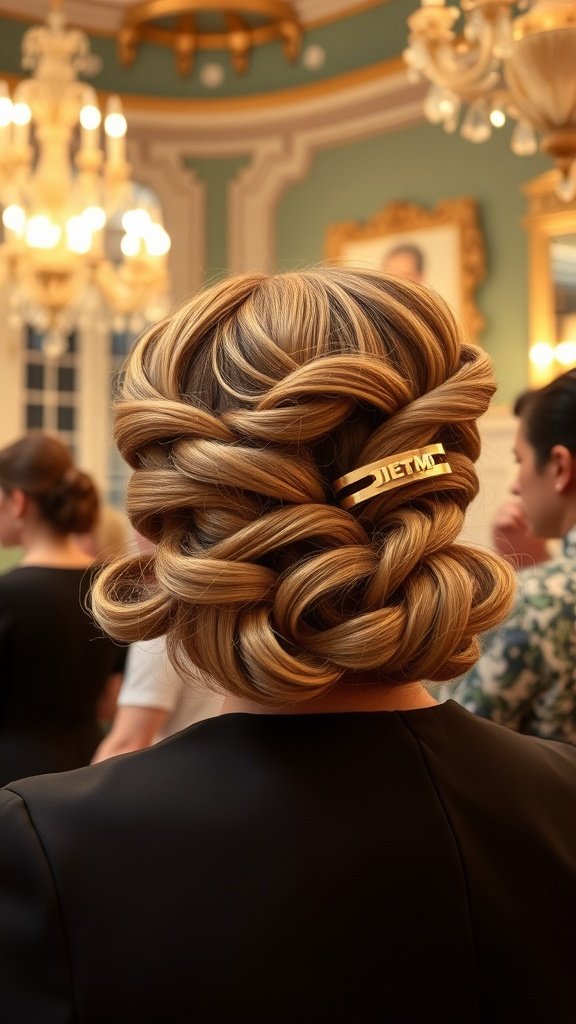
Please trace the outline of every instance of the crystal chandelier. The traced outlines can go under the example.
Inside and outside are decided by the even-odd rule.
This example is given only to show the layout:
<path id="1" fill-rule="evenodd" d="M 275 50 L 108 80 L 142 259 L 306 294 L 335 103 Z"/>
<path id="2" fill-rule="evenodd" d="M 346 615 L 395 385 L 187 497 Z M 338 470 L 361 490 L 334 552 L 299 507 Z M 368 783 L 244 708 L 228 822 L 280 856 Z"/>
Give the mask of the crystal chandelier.
<path id="1" fill-rule="evenodd" d="M 409 44 L 404 56 L 414 79 L 424 78 L 432 83 L 424 102 L 424 115 L 450 133 L 456 130 L 464 106 L 460 133 L 471 142 L 483 142 L 510 117 L 515 122 L 510 146 L 516 155 L 530 155 L 539 149 L 550 156 L 559 170 L 558 196 L 565 201 L 573 200 L 576 190 L 576 0 L 529 0 L 516 4 L 510 0 L 462 0 L 463 22 L 461 33 L 454 29 L 461 16 L 460 7 L 445 7 L 444 0 L 421 0 L 421 7 L 408 17 Z"/>
<path id="2" fill-rule="evenodd" d="M 94 74 L 100 63 L 90 52 L 89 40 L 83 32 L 67 28 L 59 0 L 54 0 L 45 25 L 27 30 L 22 43 L 22 67 L 33 74 L 17 84 L 10 99 L 6 82 L 0 82 L 0 202 L 3 240 L 0 246 L 0 278 L 7 295 L 12 323 L 31 325 L 44 336 L 44 351 L 55 358 L 66 350 L 68 334 L 85 319 L 107 311 L 115 329 L 137 329 L 157 313 L 168 292 L 167 254 L 171 244 L 155 202 L 140 203 L 126 156 L 126 123 L 118 96 L 108 98 L 103 125 L 95 89 L 78 79 L 78 74 Z"/>

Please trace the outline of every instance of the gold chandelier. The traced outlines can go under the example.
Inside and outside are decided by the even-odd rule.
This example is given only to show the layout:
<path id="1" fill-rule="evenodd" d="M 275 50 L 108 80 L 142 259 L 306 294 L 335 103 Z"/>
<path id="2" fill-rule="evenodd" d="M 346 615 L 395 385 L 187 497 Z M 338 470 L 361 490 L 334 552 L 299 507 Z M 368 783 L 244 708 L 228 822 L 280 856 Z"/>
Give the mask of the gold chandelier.
<path id="1" fill-rule="evenodd" d="M 127 8 L 118 38 L 119 60 L 125 67 L 131 66 L 136 57 L 138 46 L 144 41 L 174 50 L 177 70 L 183 76 L 191 72 L 197 52 L 203 50 L 228 50 L 234 70 L 240 75 L 247 70 L 251 50 L 255 47 L 280 39 L 285 58 L 295 60 L 298 54 L 301 40 L 301 28 L 295 11 L 288 0 L 146 0 Z"/>
<path id="2" fill-rule="evenodd" d="M 55 358 L 66 350 L 67 336 L 85 318 L 105 310 L 113 315 L 114 329 L 137 328 L 156 315 L 169 290 L 167 255 L 171 241 L 162 224 L 159 209 L 150 196 L 141 203 L 126 157 L 126 122 L 118 96 L 108 98 L 103 125 L 95 89 L 77 79 L 78 73 L 91 74 L 99 68 L 85 33 L 67 28 L 59 0 L 54 0 L 45 26 L 28 29 L 22 40 L 22 67 L 33 75 L 17 83 L 11 99 L 6 82 L 0 82 L 0 207 L 2 211 L 3 240 L 0 246 L 0 280 L 7 292 L 13 322 L 33 326 L 44 336 L 44 351 Z"/>
<path id="3" fill-rule="evenodd" d="M 444 0 L 421 0 L 422 5 L 408 18 L 409 44 L 404 56 L 413 77 L 427 79 L 432 83 L 424 102 L 424 113 L 431 122 L 441 124 L 448 133 L 457 130 L 462 105 L 467 105 L 460 128 L 462 136 L 473 142 L 483 142 L 510 117 L 515 123 L 510 147 L 518 155 L 530 155 L 539 149 L 550 156 L 559 170 L 558 196 L 568 202 L 576 195 L 576 0 L 529 0 L 516 4 L 511 0 L 462 0 L 464 19 L 461 33 L 454 29 L 462 14 L 459 7 L 445 7 Z"/>

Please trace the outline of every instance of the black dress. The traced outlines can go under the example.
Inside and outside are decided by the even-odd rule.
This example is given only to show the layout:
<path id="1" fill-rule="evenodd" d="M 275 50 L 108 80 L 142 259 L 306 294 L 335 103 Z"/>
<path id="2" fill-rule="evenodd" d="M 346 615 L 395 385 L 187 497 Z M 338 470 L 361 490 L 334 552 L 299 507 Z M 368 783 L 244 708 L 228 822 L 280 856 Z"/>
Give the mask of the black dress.
<path id="1" fill-rule="evenodd" d="M 0 785 L 24 776 L 69 770 L 88 764 L 103 734 L 97 720 L 97 703 L 109 675 L 122 669 L 126 651 L 104 636 L 85 607 L 92 579 L 88 569 L 22 566 L 0 577 Z"/>
<path id="2" fill-rule="evenodd" d="M 75 772 L 16 782 L 0 793 L 0 1019 L 13 1024 L 228 1024 L 241 1020 L 259 1024 L 575 1024 L 574 932 L 576 917 L 576 748 L 520 735 L 480 719 L 450 703 L 410 712 L 283 716 L 227 715 L 199 723 L 154 747 Z"/>

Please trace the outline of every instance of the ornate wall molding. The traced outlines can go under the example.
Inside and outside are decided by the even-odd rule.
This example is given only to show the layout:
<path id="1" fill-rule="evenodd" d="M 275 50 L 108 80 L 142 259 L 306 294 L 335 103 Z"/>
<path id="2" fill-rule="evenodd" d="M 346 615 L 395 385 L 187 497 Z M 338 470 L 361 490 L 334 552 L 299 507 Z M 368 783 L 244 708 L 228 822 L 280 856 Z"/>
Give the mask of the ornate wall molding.
<path id="1" fill-rule="evenodd" d="M 162 141 L 157 143 L 146 133 L 142 134 L 136 131 L 131 134 L 129 144 L 129 158 L 133 167 L 135 180 L 153 189 L 161 203 L 165 226 L 172 240 L 169 262 L 169 267 L 172 280 L 172 291 L 175 301 L 179 301 L 202 286 L 204 276 L 206 245 L 206 188 L 193 169 L 185 166 L 187 147 L 181 142 Z"/>
<path id="2" fill-rule="evenodd" d="M 252 270 L 269 271 L 275 266 L 275 216 L 278 202 L 288 185 L 305 178 L 316 153 L 322 149 L 348 144 L 418 122 L 421 118 L 421 101 L 405 95 L 394 106 L 372 104 L 366 96 L 363 102 L 353 103 L 346 109 L 340 106 L 336 116 L 320 118 L 310 111 L 304 120 L 292 124 L 284 134 L 255 147 L 253 158 L 249 166 L 240 172 L 230 186 L 230 271 L 237 272 Z"/>
<path id="3" fill-rule="evenodd" d="M 348 89 L 310 96 L 279 105 L 237 107 L 233 104 L 209 111 L 204 106 L 197 113 L 184 116 L 175 109 L 158 113 L 136 109 L 129 112 L 129 137 L 145 147 L 145 153 L 165 153 L 169 162 L 187 157 L 228 157 L 248 154 L 250 160 L 229 185 L 229 271 L 270 270 L 275 264 L 275 214 L 278 201 L 288 185 L 304 178 L 317 151 L 381 134 L 421 122 L 422 88 L 408 83 L 406 73 L 393 62 L 380 77 L 367 77 Z M 172 233 L 172 227 L 165 207 L 167 229 Z M 144 161 L 144 169 L 150 162 L 149 154 Z M 179 250 L 174 238 L 173 253 Z"/>

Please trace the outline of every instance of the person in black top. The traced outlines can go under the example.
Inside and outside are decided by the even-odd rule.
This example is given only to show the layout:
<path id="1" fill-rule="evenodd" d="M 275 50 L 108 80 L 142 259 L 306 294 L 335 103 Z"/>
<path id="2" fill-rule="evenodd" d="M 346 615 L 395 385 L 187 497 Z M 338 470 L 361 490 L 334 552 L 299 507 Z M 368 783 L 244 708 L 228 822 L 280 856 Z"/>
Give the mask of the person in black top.
<path id="1" fill-rule="evenodd" d="M 103 735 L 100 717 L 109 713 L 124 664 L 125 650 L 103 634 L 88 609 L 91 582 L 90 559 L 77 544 L 73 534 L 90 528 L 96 517 L 99 497 L 89 476 L 74 467 L 70 453 L 59 440 L 48 435 L 32 433 L 0 451 L 0 544 L 18 543 L 25 553 L 20 565 L 0 578 L 0 784 L 22 777 L 77 768 L 88 764 Z"/>
<path id="2" fill-rule="evenodd" d="M 130 356 L 115 420 L 118 446 L 133 469 L 127 508 L 135 528 L 157 546 L 152 553 L 126 558 L 101 571 L 93 602 L 103 627 L 126 643 L 165 634 L 175 663 L 197 665 L 226 695 L 224 712 L 141 752 L 121 756 L 75 772 L 15 782 L 0 792 L 0 1017 L 32 1024 L 182 1024 L 227 1024 L 241 1015 L 253 1023 L 446 1024 L 573 1024 L 576 992 L 572 939 L 576 906 L 576 749 L 512 733 L 449 702 L 439 705 L 421 681 L 453 678 L 476 662 L 480 634 L 506 616 L 513 599 L 513 570 L 496 555 L 458 542 L 466 507 L 477 491 L 478 419 L 495 389 L 488 355 L 463 341 L 446 303 L 423 286 L 370 271 L 333 268 L 274 276 L 246 275 L 219 283 L 146 332 Z"/>

